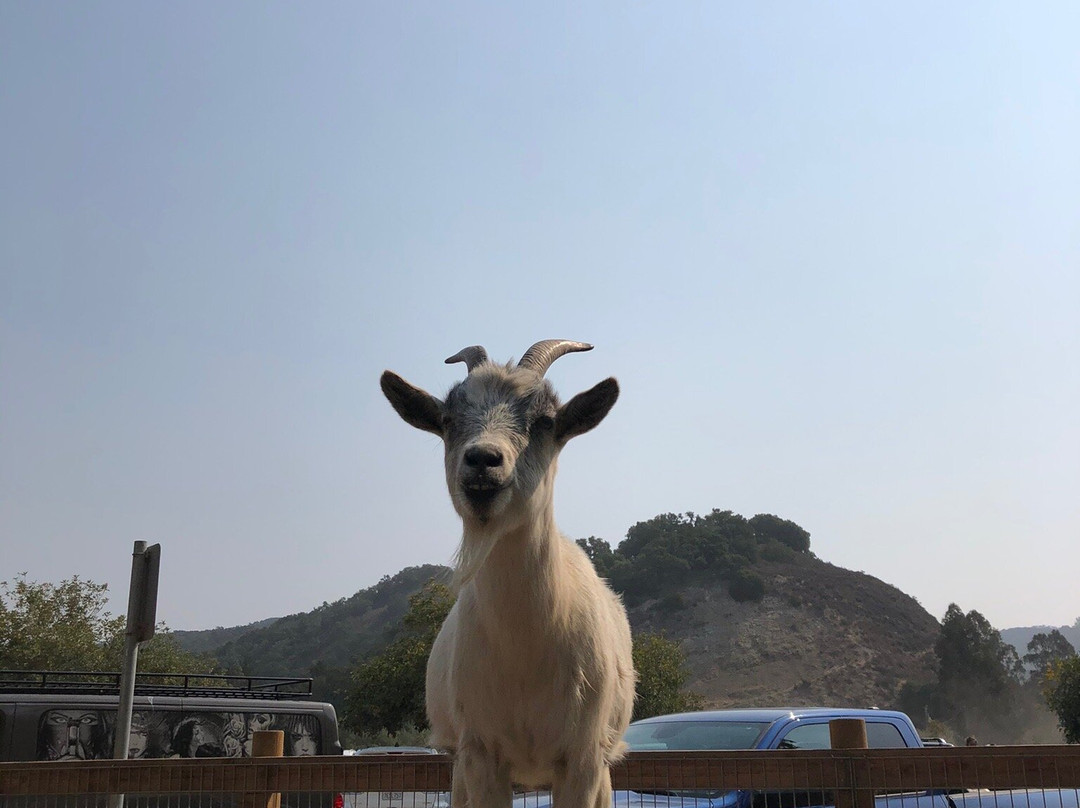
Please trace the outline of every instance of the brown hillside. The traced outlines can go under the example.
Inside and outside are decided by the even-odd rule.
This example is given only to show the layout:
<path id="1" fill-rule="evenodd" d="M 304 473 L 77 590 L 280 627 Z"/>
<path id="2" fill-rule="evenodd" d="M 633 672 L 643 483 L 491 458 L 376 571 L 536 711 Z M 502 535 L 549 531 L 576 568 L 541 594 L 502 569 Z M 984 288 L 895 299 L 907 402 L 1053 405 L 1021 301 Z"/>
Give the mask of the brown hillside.
<path id="1" fill-rule="evenodd" d="M 907 681 L 922 682 L 934 679 L 934 645 L 940 624 L 915 599 L 867 574 L 842 569 L 803 554 L 784 561 L 761 562 L 754 567 L 766 582 L 766 595 L 760 603 L 736 603 L 722 586 L 688 586 L 676 594 L 643 603 L 629 611 L 635 631 L 661 632 L 681 641 L 692 675 L 688 686 L 705 698 L 707 706 L 893 706 L 900 687 Z"/>

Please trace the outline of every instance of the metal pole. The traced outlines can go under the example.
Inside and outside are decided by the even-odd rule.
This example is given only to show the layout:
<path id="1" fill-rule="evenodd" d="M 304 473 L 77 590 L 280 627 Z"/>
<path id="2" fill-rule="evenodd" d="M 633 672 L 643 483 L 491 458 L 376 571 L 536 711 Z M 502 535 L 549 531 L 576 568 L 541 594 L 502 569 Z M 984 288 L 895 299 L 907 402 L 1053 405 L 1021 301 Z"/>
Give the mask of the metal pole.
<path id="1" fill-rule="evenodd" d="M 138 640 L 128 634 L 125 639 L 123 666 L 120 687 L 120 698 L 118 710 L 113 753 L 114 759 L 126 759 L 129 751 L 130 729 L 133 707 L 135 676 L 139 646 Z"/>
<path id="2" fill-rule="evenodd" d="M 144 561 L 143 557 L 147 546 L 146 541 L 135 541 L 134 545 L 125 637 L 124 657 L 120 685 L 119 701 L 115 731 L 113 754 L 114 759 L 124 760 L 128 755 L 139 642 L 134 627 L 138 619 L 139 605 L 137 593 L 141 587 L 140 581 L 143 574 Z M 109 808 L 122 808 L 124 801 L 124 794 L 110 794 Z"/>

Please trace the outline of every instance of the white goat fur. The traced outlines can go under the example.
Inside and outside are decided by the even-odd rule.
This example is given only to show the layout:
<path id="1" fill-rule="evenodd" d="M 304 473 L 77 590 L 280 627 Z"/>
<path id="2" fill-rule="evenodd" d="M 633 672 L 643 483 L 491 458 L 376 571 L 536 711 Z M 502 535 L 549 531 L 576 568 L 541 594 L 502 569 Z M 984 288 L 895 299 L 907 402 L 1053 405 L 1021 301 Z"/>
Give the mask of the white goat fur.
<path id="1" fill-rule="evenodd" d="M 567 440 L 597 425 L 617 398 L 617 384 L 610 378 L 561 407 L 541 369 L 493 365 L 485 360 L 470 367 L 470 374 L 442 402 L 387 371 L 383 376 L 383 391 L 407 423 L 443 436 L 446 448 L 446 474 L 451 497 L 464 525 L 456 572 L 459 595 L 434 644 L 427 668 L 427 709 L 436 746 L 454 751 L 453 808 L 504 808 L 512 803 L 511 782 L 534 787 L 551 785 L 554 808 L 608 808 L 611 796 L 609 767 L 626 749 L 621 739 L 631 715 L 635 684 L 629 623 L 620 600 L 597 575 L 586 553 L 559 533 L 554 523 L 552 497 L 557 455 Z"/>

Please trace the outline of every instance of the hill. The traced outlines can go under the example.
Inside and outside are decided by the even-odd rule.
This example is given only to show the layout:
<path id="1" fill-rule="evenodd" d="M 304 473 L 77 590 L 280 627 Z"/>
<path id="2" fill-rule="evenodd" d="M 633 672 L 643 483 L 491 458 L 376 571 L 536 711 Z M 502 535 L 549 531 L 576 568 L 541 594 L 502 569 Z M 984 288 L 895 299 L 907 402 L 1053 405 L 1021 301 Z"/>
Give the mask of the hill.
<path id="1" fill-rule="evenodd" d="M 253 631 L 269 626 L 279 619 L 275 617 L 240 626 L 225 628 L 220 626 L 213 629 L 197 630 L 176 630 L 170 632 L 171 636 L 186 650 L 196 653 L 202 653 L 214 651 L 226 643 L 238 638 Z"/>
<path id="2" fill-rule="evenodd" d="M 432 577 L 448 576 L 449 569 L 434 564 L 404 569 L 393 577 L 386 576 L 375 585 L 345 599 L 321 606 L 310 612 L 282 617 L 265 627 L 248 631 L 211 651 L 223 666 L 253 675 L 308 675 L 317 667 L 347 667 L 381 649 L 392 637 L 408 606 L 408 598 Z"/>
<path id="3" fill-rule="evenodd" d="M 692 676 L 689 684 L 712 706 L 819 705 L 892 707 L 904 683 L 924 683 L 935 679 L 934 645 L 940 624 L 911 597 L 876 578 L 824 563 L 810 551 L 810 533 L 795 523 L 770 514 L 759 514 L 749 519 L 729 511 L 714 510 L 707 514 L 664 514 L 632 526 L 616 550 L 594 537 L 579 542 L 627 603 L 635 631 L 661 632 L 682 642 Z"/>
<path id="4" fill-rule="evenodd" d="M 767 514 L 748 519 L 727 511 L 714 511 L 706 516 L 666 514 L 634 526 L 616 550 L 595 537 L 579 541 L 626 601 L 635 632 L 659 632 L 682 643 L 691 673 L 690 688 L 701 694 L 709 706 L 741 706 L 834 704 L 841 706 L 892 706 L 904 682 L 926 683 L 934 678 L 934 642 L 941 626 L 911 597 L 874 577 L 827 564 L 809 552 L 809 533 L 793 523 Z M 246 627 L 211 652 L 227 667 L 256 675 L 314 675 L 318 694 L 342 706 L 342 696 L 349 688 L 349 669 L 393 640 L 411 595 L 431 577 L 447 577 L 446 567 L 429 565 L 407 569 L 345 599 L 256 628 Z"/>
<path id="5" fill-rule="evenodd" d="M 904 682 L 924 683 L 934 679 L 936 658 L 932 649 L 941 625 L 910 596 L 872 576 L 834 566 L 808 555 L 794 554 L 786 560 L 761 562 L 754 567 L 766 584 L 762 600 L 738 602 L 730 596 L 730 584 L 688 585 L 661 599 L 644 602 L 629 610 L 634 631 L 660 632 L 681 641 L 691 675 L 688 687 L 703 696 L 707 705 L 717 707 L 781 705 L 893 706 Z"/>
<path id="6" fill-rule="evenodd" d="M 1044 625 L 1025 627 L 1016 627 L 1004 629 L 1000 632 L 1003 640 L 1014 646 L 1021 657 L 1028 653 L 1027 645 L 1037 633 L 1048 633 L 1056 629 L 1072 644 L 1074 648 L 1080 651 L 1080 618 L 1071 626 L 1048 626 Z"/>

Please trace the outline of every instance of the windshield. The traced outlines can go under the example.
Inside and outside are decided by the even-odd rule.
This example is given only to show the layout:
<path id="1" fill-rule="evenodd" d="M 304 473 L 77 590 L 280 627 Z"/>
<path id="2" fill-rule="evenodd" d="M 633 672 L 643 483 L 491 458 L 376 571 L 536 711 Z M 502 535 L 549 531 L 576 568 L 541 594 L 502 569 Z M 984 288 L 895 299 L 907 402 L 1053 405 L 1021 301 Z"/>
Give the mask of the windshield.
<path id="1" fill-rule="evenodd" d="M 707 721 L 673 721 L 667 722 L 644 723 L 632 725 L 626 731 L 624 739 L 632 751 L 695 750 L 726 750 L 751 749 L 770 724 L 765 722 Z"/>

